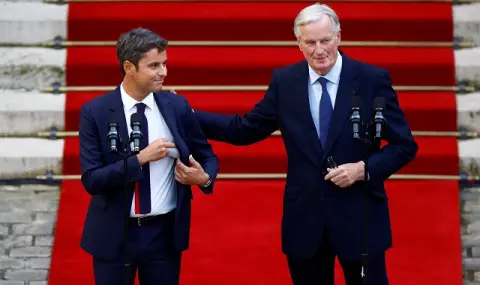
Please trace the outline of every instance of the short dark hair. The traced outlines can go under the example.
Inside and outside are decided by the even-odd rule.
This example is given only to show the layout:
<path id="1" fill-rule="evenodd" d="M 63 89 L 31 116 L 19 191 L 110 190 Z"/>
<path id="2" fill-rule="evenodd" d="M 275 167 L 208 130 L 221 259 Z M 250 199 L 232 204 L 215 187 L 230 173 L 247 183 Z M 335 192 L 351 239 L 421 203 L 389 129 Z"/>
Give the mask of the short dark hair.
<path id="1" fill-rule="evenodd" d="M 119 61 L 121 70 L 123 76 L 125 75 L 125 71 L 123 67 L 123 63 L 128 60 L 138 69 L 138 63 L 145 53 L 155 48 L 160 52 L 164 51 L 168 45 L 168 41 L 157 34 L 147 29 L 143 28 L 136 28 L 132 30 L 125 33 L 121 34 L 118 40 L 116 45 L 117 53 L 117 57 Z"/>

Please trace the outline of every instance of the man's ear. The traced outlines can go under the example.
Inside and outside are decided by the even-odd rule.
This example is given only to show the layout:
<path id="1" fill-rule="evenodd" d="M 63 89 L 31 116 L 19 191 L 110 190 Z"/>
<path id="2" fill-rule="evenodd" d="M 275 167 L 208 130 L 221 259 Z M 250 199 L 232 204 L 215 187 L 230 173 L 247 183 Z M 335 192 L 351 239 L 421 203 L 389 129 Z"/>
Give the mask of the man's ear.
<path id="1" fill-rule="evenodd" d="M 300 50 L 303 52 L 303 50 L 301 44 L 300 38 L 297 38 L 297 44 Z"/>
<path id="2" fill-rule="evenodd" d="M 340 44 L 341 40 L 341 32 L 337 32 L 337 44 Z"/>
<path id="3" fill-rule="evenodd" d="M 136 68 L 134 64 L 127 60 L 125 62 L 124 60 L 123 67 L 126 74 L 131 74 L 135 72 L 136 72 Z"/>

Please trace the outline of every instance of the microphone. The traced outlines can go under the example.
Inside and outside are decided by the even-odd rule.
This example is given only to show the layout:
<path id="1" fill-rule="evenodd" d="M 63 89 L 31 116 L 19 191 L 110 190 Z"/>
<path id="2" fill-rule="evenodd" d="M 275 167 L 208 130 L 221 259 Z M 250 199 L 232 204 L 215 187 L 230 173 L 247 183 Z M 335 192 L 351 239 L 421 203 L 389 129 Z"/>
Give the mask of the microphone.
<path id="1" fill-rule="evenodd" d="M 133 152 L 137 154 L 140 150 L 140 140 L 141 140 L 143 136 L 142 132 L 141 119 L 141 115 L 138 113 L 133 113 L 131 116 L 130 120 L 130 124 L 132 129 L 132 132 L 130 138 L 132 142 L 133 140 Z"/>
<path id="2" fill-rule="evenodd" d="M 385 101 L 384 97 L 376 97 L 374 100 L 374 106 L 375 114 L 374 118 L 375 126 L 375 139 L 381 139 L 382 135 L 382 125 L 384 124 L 385 120 L 383 114 L 385 107 Z"/>
<path id="3" fill-rule="evenodd" d="M 359 131 L 359 126 L 361 122 L 360 119 L 360 109 L 361 101 L 359 97 L 354 95 L 352 98 L 352 113 L 350 119 L 352 123 L 353 127 L 353 138 L 358 139 L 360 138 Z"/>
<path id="4" fill-rule="evenodd" d="M 107 134 L 107 139 L 110 143 L 110 150 L 113 152 L 118 152 L 117 145 L 119 137 L 118 132 L 118 127 L 117 118 L 116 114 L 112 113 L 109 118 L 108 124 L 108 128 L 109 130 Z"/>

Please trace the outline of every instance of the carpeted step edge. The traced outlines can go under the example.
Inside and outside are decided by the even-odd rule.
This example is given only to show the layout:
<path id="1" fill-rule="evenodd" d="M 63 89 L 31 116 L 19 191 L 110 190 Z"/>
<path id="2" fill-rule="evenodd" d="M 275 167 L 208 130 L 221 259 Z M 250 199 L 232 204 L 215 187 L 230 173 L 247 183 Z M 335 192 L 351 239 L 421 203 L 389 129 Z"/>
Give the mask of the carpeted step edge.
<path id="1" fill-rule="evenodd" d="M 2 13 L 0 21 L 0 42 L 33 43 L 49 41 L 58 36 L 63 38 L 67 38 L 67 23 L 68 5 L 55 5 L 42 3 L 39 1 L 25 2 L 27 1 L 8 1 L 2 0 L 0 5 L 5 13 Z M 461 38 L 473 40 L 480 45 L 480 20 L 477 16 L 480 12 L 480 4 L 461 5 L 455 5 L 453 8 L 454 30 L 454 35 Z"/>
<path id="2" fill-rule="evenodd" d="M 24 89 L 28 90 L 39 89 L 52 86 L 52 84 L 57 83 L 65 86 L 66 50 L 57 50 L 45 48 L 0 48 L 0 89 Z M 455 58 L 457 79 L 459 81 L 476 81 L 476 85 L 480 85 L 480 48 L 457 50 L 454 54 Z"/>
<path id="3" fill-rule="evenodd" d="M 73 115 L 66 112 L 75 112 L 74 116 L 78 116 L 79 109 L 66 111 L 65 106 L 66 94 L 52 94 L 35 91 L 7 90 L 0 90 L 0 137 L 4 134 L 15 134 L 24 135 L 30 133 L 34 133 L 48 131 L 52 129 L 59 131 L 65 131 L 65 117 Z M 457 105 L 458 129 L 480 132 L 480 91 L 479 93 L 461 94 L 456 96 Z M 77 129 L 68 131 L 77 131 Z M 439 117 L 439 125 L 441 121 Z M 70 95 L 75 97 L 75 94 Z"/>
<path id="4" fill-rule="evenodd" d="M 53 140 L 33 138 L 5 138 L 1 140 L 0 149 L 0 179 L 22 178 L 31 177 L 37 175 L 44 175 L 47 170 L 51 170 L 56 174 L 62 173 L 62 168 L 64 141 L 63 139 Z M 468 171 L 472 174 L 479 175 L 478 171 L 480 163 L 480 139 L 464 141 L 458 143 L 461 171 Z"/>

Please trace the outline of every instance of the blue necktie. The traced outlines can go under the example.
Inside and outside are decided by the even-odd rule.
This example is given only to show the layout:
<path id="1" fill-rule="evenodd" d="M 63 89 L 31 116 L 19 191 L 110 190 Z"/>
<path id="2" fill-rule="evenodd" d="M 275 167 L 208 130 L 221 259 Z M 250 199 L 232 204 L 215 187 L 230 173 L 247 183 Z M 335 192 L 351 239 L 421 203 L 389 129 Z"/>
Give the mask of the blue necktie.
<path id="1" fill-rule="evenodd" d="M 138 187 L 135 192 L 136 196 L 135 207 L 137 214 L 145 214 L 150 213 L 151 209 L 150 179 L 149 163 L 142 166 L 143 177 L 144 178 L 138 181 Z M 147 119 L 145 115 L 145 111 L 146 105 L 143 103 L 136 103 L 137 111 L 141 116 L 142 120 L 141 125 L 143 137 L 140 141 L 140 151 L 148 146 L 148 123 Z"/>
<path id="2" fill-rule="evenodd" d="M 330 123 L 331 118 L 333 111 L 332 103 L 326 85 L 327 79 L 321 76 L 318 80 L 322 87 L 322 94 L 320 102 L 319 114 L 320 122 L 320 139 L 323 149 L 325 146 L 327 139 Z"/>

